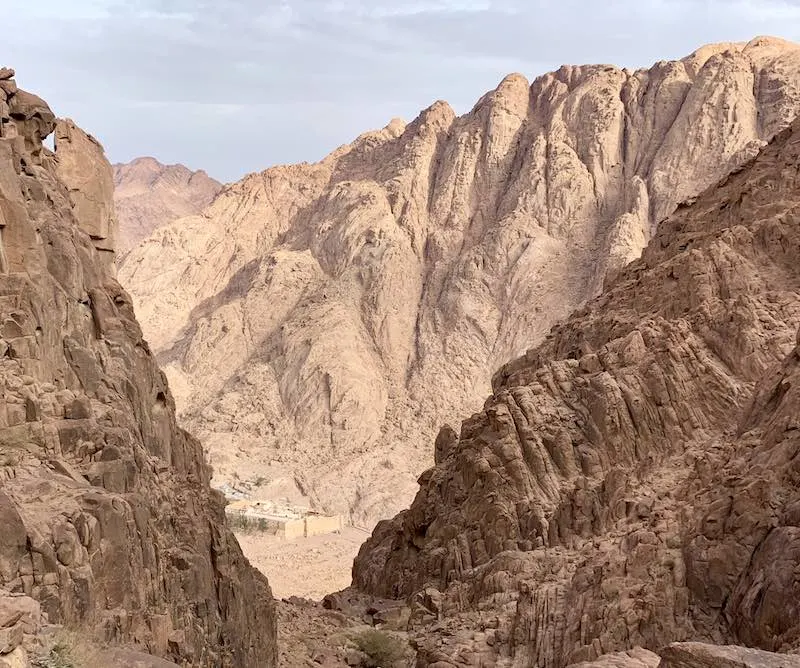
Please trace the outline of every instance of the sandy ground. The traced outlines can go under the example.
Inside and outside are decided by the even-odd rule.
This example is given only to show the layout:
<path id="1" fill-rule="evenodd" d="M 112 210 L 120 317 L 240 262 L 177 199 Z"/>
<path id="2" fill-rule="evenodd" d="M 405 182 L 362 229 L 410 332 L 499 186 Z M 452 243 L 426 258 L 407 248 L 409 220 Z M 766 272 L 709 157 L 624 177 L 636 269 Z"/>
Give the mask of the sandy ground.
<path id="1" fill-rule="evenodd" d="M 291 540 L 284 540 L 258 533 L 235 533 L 244 553 L 253 565 L 268 577 L 274 596 L 279 599 L 295 596 L 319 600 L 327 594 L 340 590 L 350 585 L 352 563 L 361 545 L 370 535 L 366 532 L 349 526 L 339 534 L 331 534 Z"/>

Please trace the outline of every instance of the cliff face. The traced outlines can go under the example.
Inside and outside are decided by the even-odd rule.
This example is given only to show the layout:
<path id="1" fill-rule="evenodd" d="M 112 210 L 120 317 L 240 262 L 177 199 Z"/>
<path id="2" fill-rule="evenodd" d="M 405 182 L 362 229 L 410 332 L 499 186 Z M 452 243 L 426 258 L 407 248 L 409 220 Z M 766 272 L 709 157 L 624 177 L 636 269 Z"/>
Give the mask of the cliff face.
<path id="1" fill-rule="evenodd" d="M 16 88 L 12 70 L 0 70 L 0 444 L 0 588 L 38 600 L 50 624 L 62 624 L 102 641 L 135 644 L 154 654 L 199 666 L 270 666 L 275 664 L 275 626 L 270 589 L 265 579 L 249 567 L 232 535 L 225 528 L 221 499 L 209 489 L 210 472 L 197 441 L 176 426 L 173 398 L 135 319 L 130 298 L 114 279 L 112 171 L 99 144 L 69 121 L 57 121 L 44 100 Z M 42 140 L 55 130 L 55 154 L 42 146 Z"/>
<path id="2" fill-rule="evenodd" d="M 116 245 L 118 254 L 123 255 L 158 228 L 180 218 L 200 213 L 214 198 L 222 188 L 222 184 L 211 178 L 202 170 L 192 171 L 182 165 L 164 165 L 153 158 L 142 157 L 125 164 L 113 164 L 114 202 L 119 222 L 119 238 Z"/>
<path id="3" fill-rule="evenodd" d="M 411 508 L 377 527 L 354 563 L 354 585 L 372 594 L 411 598 L 412 626 L 420 636 L 420 666 L 499 665 L 557 667 L 638 646 L 656 650 L 669 642 L 686 639 L 741 643 L 777 652 L 800 648 L 800 179 L 800 120 L 778 135 L 756 158 L 663 221 L 639 261 L 632 262 L 602 294 L 552 330 L 541 344 L 502 368 L 493 378 L 493 391 L 483 410 L 464 422 L 459 435 L 444 429 L 436 441 L 437 465 L 420 476 L 420 489 Z"/>
<path id="4" fill-rule="evenodd" d="M 445 103 L 436 103 L 408 126 L 397 120 L 381 131 L 367 134 L 317 164 L 273 168 L 226 188 L 205 213 L 164 226 L 129 254 L 121 268 L 121 279 L 134 295 L 145 333 L 169 375 L 183 419 L 207 446 L 220 476 L 290 478 L 324 505 L 366 524 L 404 506 L 414 491 L 413 479 L 430 463 L 428 446 L 442 423 L 477 409 L 489 389 L 487 380 L 494 369 L 542 338 L 550 326 L 600 290 L 604 280 L 641 252 L 656 224 L 679 203 L 710 185 L 750 157 L 799 110 L 800 50 L 794 45 L 765 37 L 745 44 L 708 46 L 684 59 L 633 72 L 608 66 L 563 67 L 530 83 L 514 74 L 459 119 Z"/>

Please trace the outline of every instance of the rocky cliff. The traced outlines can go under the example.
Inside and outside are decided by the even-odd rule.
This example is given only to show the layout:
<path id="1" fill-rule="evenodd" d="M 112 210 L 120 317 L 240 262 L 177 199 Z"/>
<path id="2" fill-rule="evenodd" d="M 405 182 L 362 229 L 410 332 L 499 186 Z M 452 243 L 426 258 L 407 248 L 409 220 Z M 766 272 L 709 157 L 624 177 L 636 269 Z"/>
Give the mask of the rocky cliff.
<path id="1" fill-rule="evenodd" d="M 68 121 L 58 121 L 43 100 L 16 87 L 11 69 L 0 69 L 0 448 L 0 588 L 1 628 L 4 639 L 35 631 L 40 608 L 48 624 L 77 629 L 83 638 L 132 645 L 187 666 L 272 666 L 276 660 L 274 611 L 269 586 L 248 564 L 224 523 L 221 498 L 209 488 L 210 471 L 198 442 L 176 426 L 173 398 L 136 322 L 130 298 L 114 278 L 112 171 L 98 142 Z M 25 617 L 8 613 L 7 601 L 27 607 Z M 55 153 L 42 146 L 42 140 L 55 131 Z"/>
<path id="2" fill-rule="evenodd" d="M 114 198 L 115 207 L 119 222 L 119 238 L 116 245 L 118 254 L 123 255 L 158 228 L 179 218 L 198 214 L 211 202 L 223 186 L 201 170 L 192 171 L 182 165 L 164 165 L 153 158 L 143 157 L 124 164 L 113 164 Z"/>
<path id="3" fill-rule="evenodd" d="M 415 477 L 431 463 L 429 447 L 440 425 L 476 410 L 488 392 L 490 373 L 534 343 L 641 252 L 659 221 L 684 199 L 701 191 L 748 159 L 793 118 L 800 106 L 800 48 L 779 40 L 762 37 L 749 43 L 706 46 L 685 59 L 631 72 L 608 66 L 565 67 L 529 82 L 512 74 L 461 118 L 444 102 L 435 103 L 408 126 L 398 120 L 341 148 L 319 163 L 273 168 L 226 188 L 204 213 L 161 228 L 132 252 L 121 267 L 121 280 L 133 293 L 147 338 L 165 366 L 183 419 L 208 447 L 216 472 L 278 483 L 283 476 L 325 506 L 367 524 L 404 506 L 413 494 Z"/>
<path id="4" fill-rule="evenodd" d="M 623 270 L 601 295 L 551 330 L 542 343 L 497 371 L 485 409 L 463 422 L 459 435 L 445 428 L 435 442 L 437 465 L 419 477 L 420 489 L 410 509 L 379 525 L 358 556 L 353 569 L 355 586 L 373 594 L 409 599 L 420 650 L 420 666 L 533 666 L 555 668 L 638 646 L 655 650 L 669 642 L 689 639 L 743 644 L 777 652 L 800 649 L 800 171 L 800 121 L 793 123 L 752 160 L 663 221 L 641 257 Z"/>

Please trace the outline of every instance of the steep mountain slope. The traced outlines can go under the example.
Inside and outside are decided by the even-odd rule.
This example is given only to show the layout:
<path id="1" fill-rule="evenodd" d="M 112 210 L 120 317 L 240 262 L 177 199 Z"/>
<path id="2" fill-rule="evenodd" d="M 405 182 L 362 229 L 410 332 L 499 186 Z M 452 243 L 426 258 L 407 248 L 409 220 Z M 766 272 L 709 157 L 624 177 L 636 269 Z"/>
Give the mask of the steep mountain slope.
<path id="1" fill-rule="evenodd" d="M 22 594 L 37 600 L 49 622 L 79 631 L 82 639 L 133 644 L 185 666 L 273 666 L 276 661 L 275 618 L 269 583 L 246 562 L 232 534 L 225 527 L 221 497 L 209 488 L 210 471 L 198 442 L 176 426 L 173 398 L 137 324 L 129 297 L 114 278 L 112 172 L 99 144 L 69 121 L 57 121 L 43 100 L 16 87 L 11 69 L 0 69 L 0 436 L 0 544 L 1 654 L 10 651 L 8 643 L 31 629 L 4 604 Z M 55 154 L 41 144 L 55 130 Z"/>
<path id="2" fill-rule="evenodd" d="M 161 226 L 180 218 L 200 213 L 214 198 L 222 188 L 222 184 L 211 178 L 202 170 L 192 171 L 182 165 L 164 165 L 153 158 L 143 157 L 124 164 L 113 165 L 115 207 L 119 221 L 120 232 L 117 247 L 119 253 L 124 254 Z"/>
<path id="3" fill-rule="evenodd" d="M 121 267 L 121 280 L 133 293 L 147 338 L 166 367 L 183 419 L 208 447 L 217 474 L 267 478 L 277 485 L 283 474 L 326 507 L 346 512 L 365 525 L 401 507 L 414 491 L 413 479 L 430 463 L 427 447 L 441 423 L 479 408 L 492 370 L 540 339 L 550 326 L 599 290 L 605 278 L 640 253 L 656 224 L 682 200 L 704 189 L 750 157 L 800 110 L 800 48 L 780 40 L 760 38 L 748 44 L 709 45 L 683 60 L 633 72 L 608 66 L 564 67 L 529 84 L 521 75 L 511 75 L 460 119 L 440 101 L 409 125 L 394 121 L 382 131 L 367 134 L 318 163 L 273 168 L 226 188 L 204 213 L 161 228 L 132 252 Z"/>
<path id="4" fill-rule="evenodd" d="M 354 563 L 354 585 L 372 594 L 411 598 L 422 666 L 483 665 L 558 667 L 636 646 L 655 650 L 671 641 L 690 639 L 740 643 L 774 651 L 800 648 L 800 208 L 800 121 L 796 121 L 748 164 L 663 222 L 640 259 L 630 264 L 604 293 L 552 330 L 540 345 L 503 367 L 493 378 L 493 392 L 481 412 L 462 423 L 460 436 L 444 430 L 436 443 L 437 466 L 420 476 L 420 490 L 410 510 L 379 524 Z"/>

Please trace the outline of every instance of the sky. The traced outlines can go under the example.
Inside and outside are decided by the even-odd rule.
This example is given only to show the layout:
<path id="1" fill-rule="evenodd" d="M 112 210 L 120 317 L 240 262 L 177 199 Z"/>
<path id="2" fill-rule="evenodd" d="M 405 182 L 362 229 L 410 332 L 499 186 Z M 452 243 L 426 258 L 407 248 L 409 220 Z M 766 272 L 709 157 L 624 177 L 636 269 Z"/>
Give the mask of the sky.
<path id="1" fill-rule="evenodd" d="M 383 127 L 395 116 L 409 121 L 438 98 L 446 100 L 461 114 L 510 72 L 520 72 L 530 79 L 565 64 L 604 63 L 635 68 L 682 57 L 708 42 L 746 41 L 758 35 L 773 35 L 800 42 L 800 0 L 606 0 L 602 2 L 567 0 L 32 0 L 3 0 L 3 64 L 16 68 L 18 85 L 45 98 L 58 116 L 71 118 L 103 142 L 110 160 L 120 163 L 147 154 L 167 163 L 181 163 L 227 182 L 275 164 L 317 160 L 365 131 Z"/>

